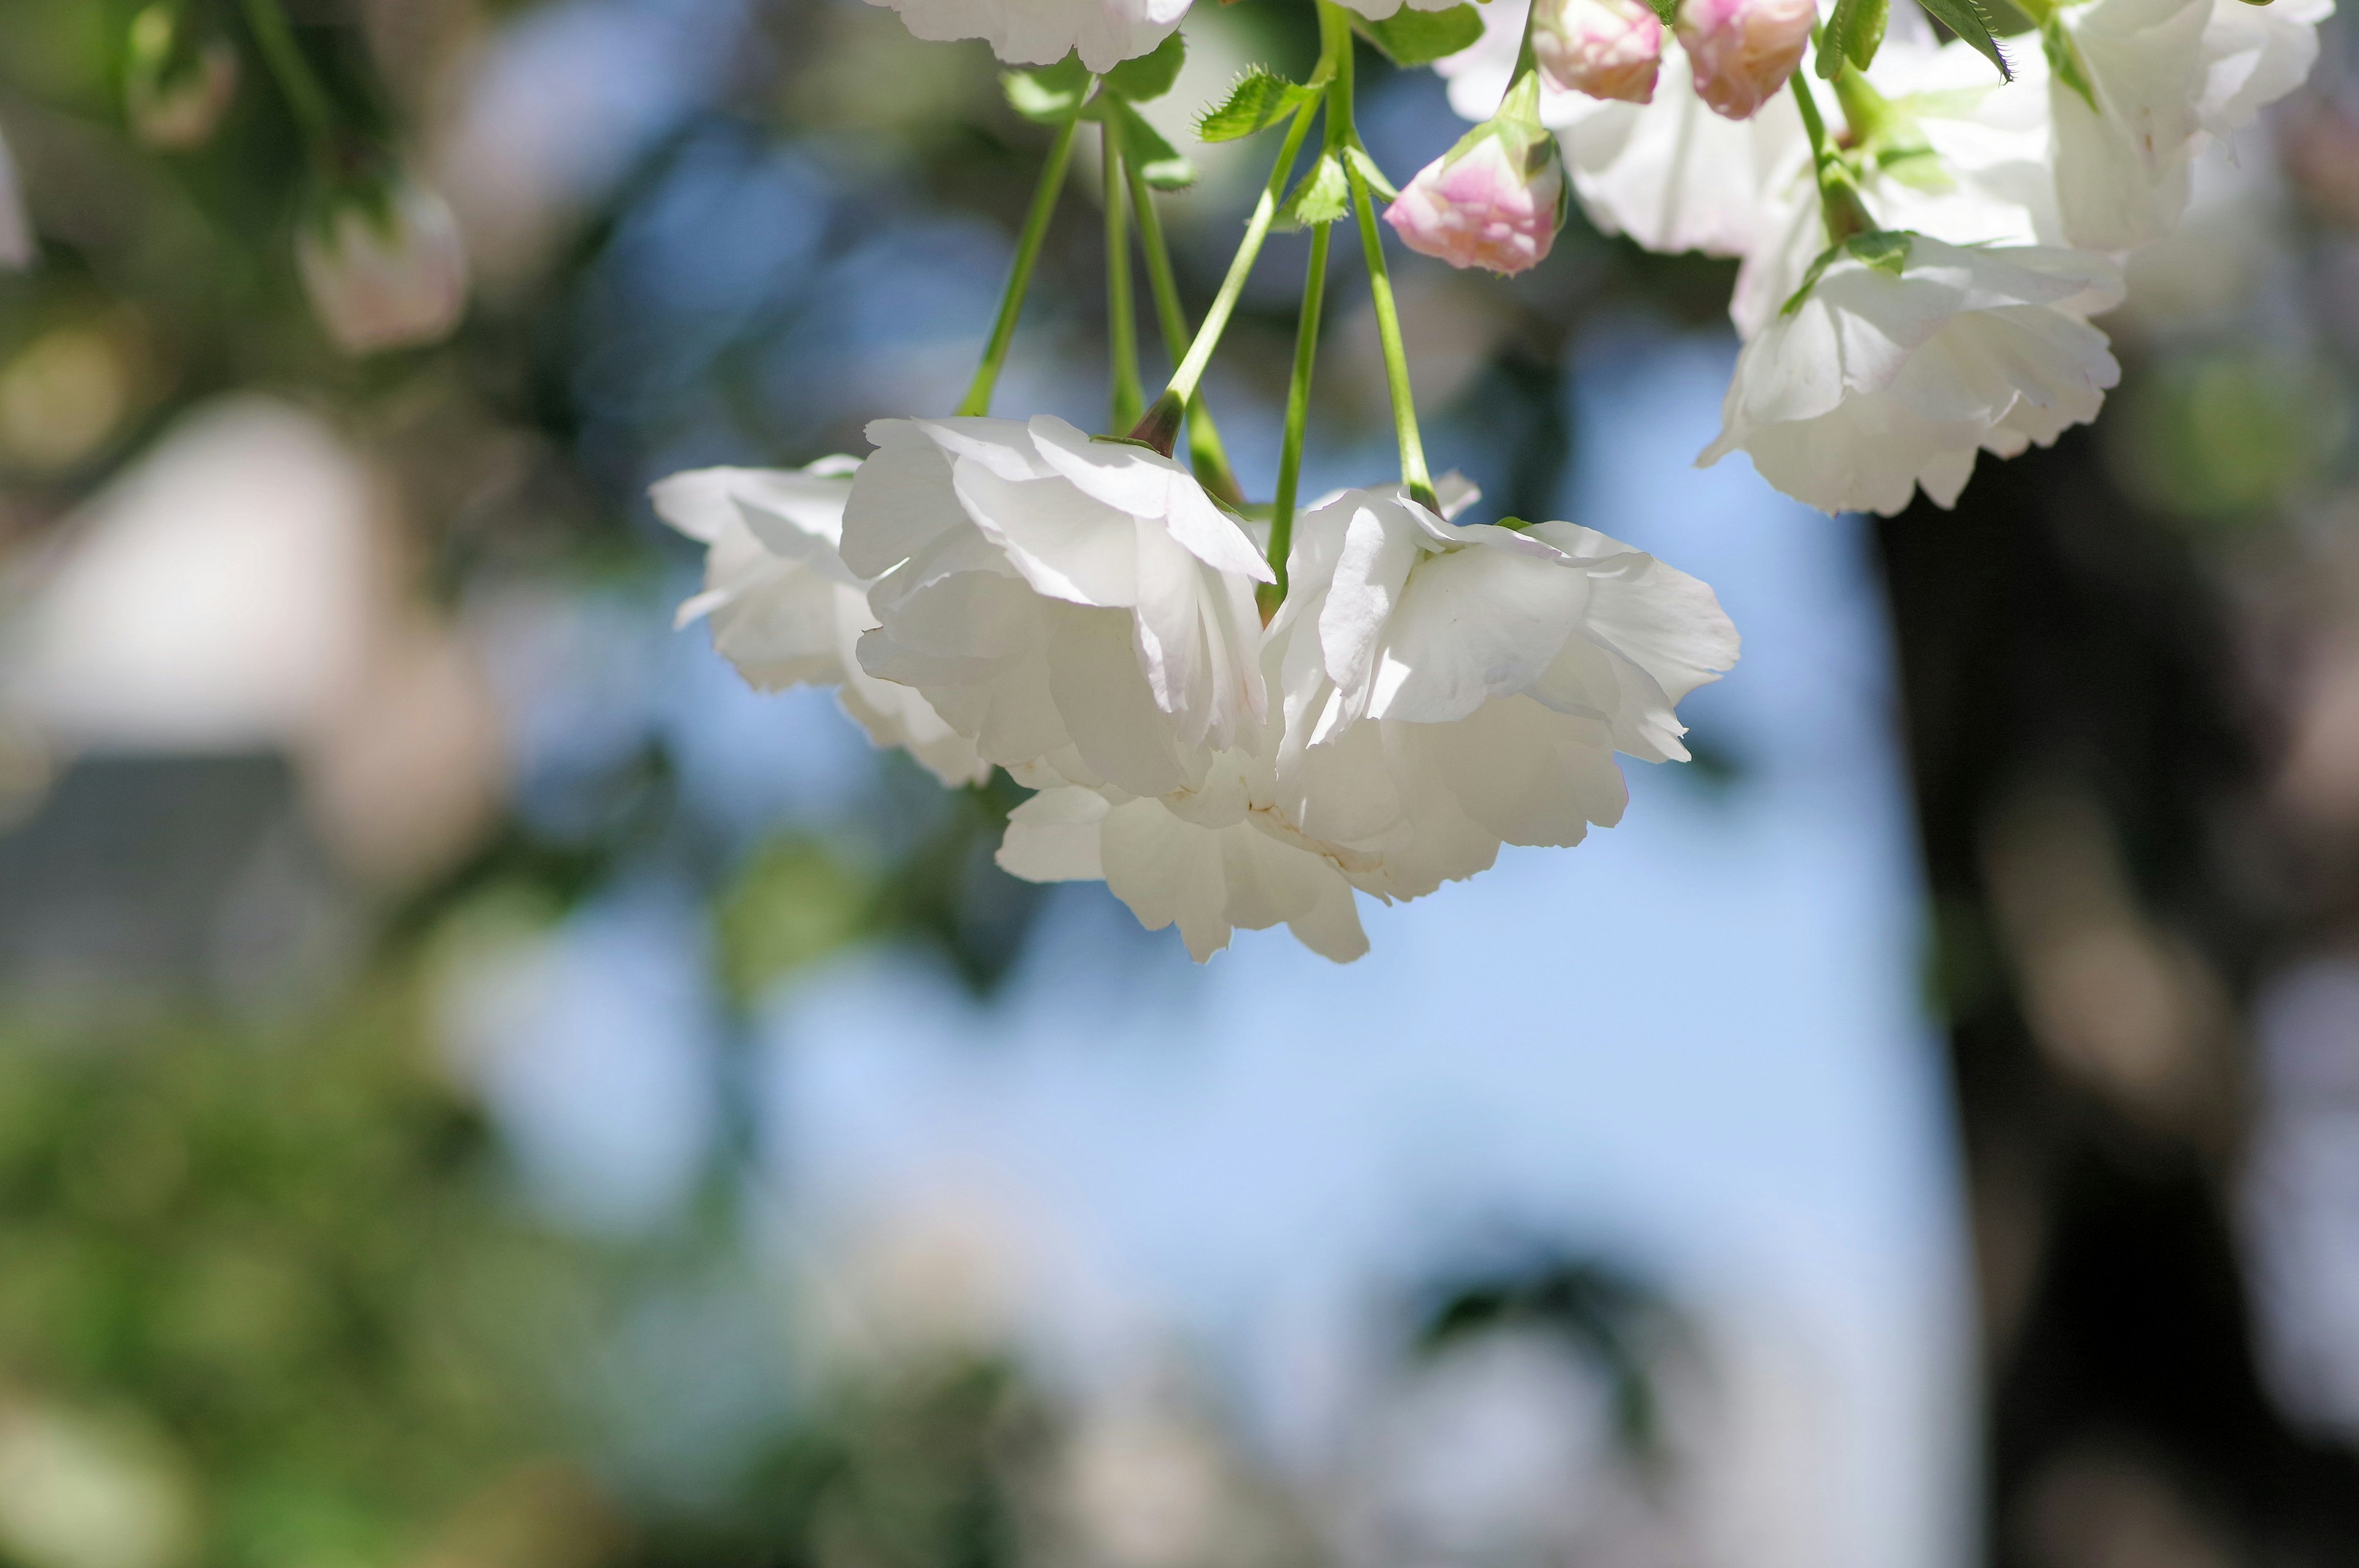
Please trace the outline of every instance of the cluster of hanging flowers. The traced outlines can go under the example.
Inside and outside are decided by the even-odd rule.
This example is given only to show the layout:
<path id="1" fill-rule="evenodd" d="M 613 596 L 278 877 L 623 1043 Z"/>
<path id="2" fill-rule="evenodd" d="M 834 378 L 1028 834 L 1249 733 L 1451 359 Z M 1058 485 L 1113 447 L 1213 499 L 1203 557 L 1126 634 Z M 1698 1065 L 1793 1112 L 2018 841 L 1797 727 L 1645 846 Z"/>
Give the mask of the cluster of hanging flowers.
<path id="1" fill-rule="evenodd" d="M 2164 232 L 2186 203 L 2190 160 L 2305 76 L 2330 0 L 2031 0 L 2036 38 L 1996 39 L 1973 0 L 1923 0 L 1955 38 L 1940 45 L 1915 9 L 1864 0 L 1553 0 L 1462 5 L 1316 0 L 1323 50 L 1305 81 L 1254 70 L 1198 122 L 1206 142 L 1280 131 L 1280 148 L 1223 287 L 1192 331 L 1161 259 L 1157 193 L 1188 182 L 1187 162 L 1134 109 L 1176 79 L 1186 0 L 886 0 L 922 38 L 984 38 L 1011 63 L 1010 102 L 1057 131 L 983 367 L 952 416 L 877 420 L 865 458 L 832 457 L 801 470 L 700 470 L 656 487 L 660 515 L 709 547 L 705 591 L 681 608 L 756 686 L 831 685 L 877 745 L 903 748 L 949 786 L 1006 773 L 1034 794 L 1010 815 L 999 864 L 1031 881 L 1103 880 L 1149 929 L 1174 925 L 1200 961 L 1244 929 L 1280 925 L 1339 962 L 1366 951 L 1357 896 L 1413 900 L 1490 867 L 1504 845 L 1567 846 L 1619 819 L 1627 797 L 1616 756 L 1684 761 L 1679 700 L 1734 665 L 1739 638 L 1707 585 L 1574 521 L 1457 523 L 1474 487 L 1427 470 L 1378 224 L 1450 265 L 1517 274 L 1542 260 L 1576 198 L 1595 224 L 1653 249 L 1742 256 L 1731 313 L 1745 341 L 1708 462 L 1743 449 L 1769 483 L 1821 509 L 1898 512 L 1918 492 L 1950 505 L 1984 450 L 2006 457 L 2094 416 L 2118 370 L 2092 317 L 2120 299 L 2122 254 Z M 1049 417 L 991 418 L 992 394 L 1076 135 L 1086 122 L 1102 135 L 1115 378 L 1106 435 Z M 1297 504 L 1301 449 L 1332 225 L 1357 228 L 1379 327 L 1402 461 L 1399 478 Z M 1283 222 L 1312 236 L 1274 502 L 1247 504 L 1198 387 L 1267 232 Z M 1352 115 L 1354 36 L 1408 64 L 1434 63 L 1474 128 L 1397 191 L 1360 142 Z M 1133 218 L 1176 372 L 1150 405 L 1128 360 Z"/>

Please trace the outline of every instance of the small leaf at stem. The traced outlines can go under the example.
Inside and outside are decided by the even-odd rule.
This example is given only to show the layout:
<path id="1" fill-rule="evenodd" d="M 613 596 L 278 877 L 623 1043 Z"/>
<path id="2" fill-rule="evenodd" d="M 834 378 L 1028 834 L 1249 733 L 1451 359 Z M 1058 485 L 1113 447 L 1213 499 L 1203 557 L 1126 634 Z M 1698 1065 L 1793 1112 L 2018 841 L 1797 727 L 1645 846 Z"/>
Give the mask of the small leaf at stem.
<path id="1" fill-rule="evenodd" d="M 1009 104 L 1021 115 L 1042 124 L 1060 124 L 1076 117 L 1088 95 L 1092 76 L 1074 53 L 1065 59 L 1050 66 L 1004 73 L 1001 82 Z"/>
<path id="2" fill-rule="evenodd" d="M 1315 90 L 1281 77 L 1257 65 L 1242 76 L 1224 102 L 1201 113 L 1196 129 L 1199 139 L 1209 144 L 1245 137 L 1285 120 L 1314 94 Z"/>
<path id="3" fill-rule="evenodd" d="M 1996 39 L 1991 21 L 1978 0 L 1919 0 L 1923 9 L 1941 25 L 1985 56 L 2008 81 L 2013 80 L 2013 71 Z"/>
<path id="4" fill-rule="evenodd" d="M 1677 24 L 1678 0 L 1649 0 L 1650 5 L 1664 27 L 1675 30 Z"/>
<path id="5" fill-rule="evenodd" d="M 1888 18 L 1889 0 L 1838 0 L 1823 30 L 1816 59 L 1816 72 L 1821 79 L 1834 81 L 1845 63 L 1863 71 L 1871 64 L 1883 39 Z"/>
<path id="6" fill-rule="evenodd" d="M 2076 46 L 2059 18 L 2051 16 L 2041 26 L 2040 34 L 2043 51 L 2055 79 L 2081 97 L 2093 112 L 2098 112 L 2093 88 Z"/>
<path id="7" fill-rule="evenodd" d="M 1399 194 L 1397 188 L 1386 178 L 1381 168 L 1364 148 L 1354 143 L 1345 148 L 1343 156 L 1353 168 L 1356 168 L 1369 186 L 1373 193 L 1387 201 L 1397 200 Z"/>
<path id="8" fill-rule="evenodd" d="M 1124 99 L 1110 96 L 1104 101 L 1111 105 L 1111 112 L 1119 118 L 1125 157 L 1150 187 L 1164 190 L 1182 189 L 1193 184 L 1197 174 L 1190 161 L 1172 148 L 1166 139 Z"/>
<path id="9" fill-rule="evenodd" d="M 1297 229 L 1338 221 L 1349 211 L 1350 185 L 1343 162 L 1332 152 L 1322 152 L 1310 171 L 1303 177 L 1280 210 L 1277 220 L 1281 228 Z"/>
<path id="10" fill-rule="evenodd" d="M 1421 11 L 1405 7 L 1382 21 L 1371 21 L 1353 13 L 1353 27 L 1397 65 L 1408 67 L 1426 64 L 1467 49 L 1482 38 L 1484 28 L 1480 16 L 1473 5 L 1462 4 L 1440 11 Z"/>
<path id="11" fill-rule="evenodd" d="M 1185 47 L 1181 34 L 1176 30 L 1151 52 L 1121 62 L 1103 74 L 1106 87 L 1134 103 L 1151 101 L 1169 92 L 1184 63 Z"/>
<path id="12" fill-rule="evenodd" d="M 1876 231 L 1854 236 L 1832 245 L 1816 257 L 1799 286 L 1781 307 L 1780 316 L 1790 316 L 1798 312 L 1827 270 L 1840 257 L 1849 254 L 1865 265 L 1901 277 L 1912 250 L 1913 234 L 1907 231 Z"/>

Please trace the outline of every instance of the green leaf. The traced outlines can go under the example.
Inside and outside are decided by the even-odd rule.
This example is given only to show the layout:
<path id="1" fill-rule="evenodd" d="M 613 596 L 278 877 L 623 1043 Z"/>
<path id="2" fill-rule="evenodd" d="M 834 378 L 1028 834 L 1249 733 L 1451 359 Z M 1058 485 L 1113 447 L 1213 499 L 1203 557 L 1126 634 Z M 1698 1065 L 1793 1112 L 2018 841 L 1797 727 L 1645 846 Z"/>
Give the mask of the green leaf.
<path id="1" fill-rule="evenodd" d="M 1349 180 L 1343 162 L 1332 152 L 1322 152 L 1313 168 L 1299 183 L 1278 213 L 1279 225 L 1292 230 L 1338 221 L 1349 211 Z"/>
<path id="2" fill-rule="evenodd" d="M 1863 71 L 1871 64 L 1885 36 L 1890 0 L 1838 0 L 1821 35 L 1816 63 L 1817 75 L 1832 81 L 1846 62 Z"/>
<path id="3" fill-rule="evenodd" d="M 1399 191 L 1364 147 L 1354 144 L 1345 149 L 1343 156 L 1349 166 L 1357 169 L 1375 195 L 1387 201 L 1397 199 Z"/>
<path id="4" fill-rule="evenodd" d="M 1197 135 L 1205 143 L 1225 142 L 1251 135 L 1289 116 L 1315 95 L 1315 90 L 1282 78 L 1258 65 L 1248 70 L 1232 89 L 1227 100 L 1199 115 Z"/>
<path id="5" fill-rule="evenodd" d="M 1677 21 L 1678 0 L 1648 0 L 1662 25 L 1667 28 L 1676 28 Z"/>
<path id="6" fill-rule="evenodd" d="M 1076 54 L 1069 54 L 1065 59 L 1050 66 L 1004 73 L 1001 82 L 1009 104 L 1021 115 L 1042 124 L 1059 124 L 1076 117 L 1087 97 L 1092 77 Z"/>
<path id="7" fill-rule="evenodd" d="M 1135 103 L 1153 101 L 1170 92 L 1184 63 L 1185 47 L 1181 34 L 1176 30 L 1151 52 L 1121 62 L 1103 74 L 1107 89 Z"/>
<path id="8" fill-rule="evenodd" d="M 1990 19 L 1978 0 L 1919 0 L 1921 6 L 1931 17 L 1988 58 L 2006 80 L 2013 81 L 2012 70 L 1999 46 Z"/>
<path id="9" fill-rule="evenodd" d="M 1124 156 L 1151 188 L 1167 190 L 1182 189 L 1195 183 L 1196 172 L 1191 163 L 1171 146 L 1162 135 L 1122 98 L 1108 100 L 1120 124 Z"/>
<path id="10" fill-rule="evenodd" d="M 1878 231 L 1854 236 L 1843 247 L 1867 265 L 1885 271 L 1896 277 L 1902 276 L 1912 249 L 1913 235 L 1908 231 Z"/>
<path id="11" fill-rule="evenodd" d="M 1902 276 L 1912 249 L 1913 234 L 1907 231 L 1877 231 L 1860 234 L 1828 247 L 1814 260 L 1800 285 L 1781 307 L 1780 316 L 1791 316 L 1799 310 L 1829 267 L 1846 253 L 1868 265 L 1898 276 Z"/>
<path id="12" fill-rule="evenodd" d="M 1371 21 L 1353 14 L 1353 26 L 1397 65 L 1408 67 L 1427 64 L 1471 47 L 1483 37 L 1484 24 L 1473 5 L 1462 4 L 1442 11 L 1419 11 L 1405 7 L 1382 21 Z"/>
<path id="13" fill-rule="evenodd" d="M 2042 49 L 2055 79 L 2078 94 L 2093 112 L 2099 112 L 2085 64 L 2070 35 L 2056 17 L 2050 17 L 2040 28 Z"/>

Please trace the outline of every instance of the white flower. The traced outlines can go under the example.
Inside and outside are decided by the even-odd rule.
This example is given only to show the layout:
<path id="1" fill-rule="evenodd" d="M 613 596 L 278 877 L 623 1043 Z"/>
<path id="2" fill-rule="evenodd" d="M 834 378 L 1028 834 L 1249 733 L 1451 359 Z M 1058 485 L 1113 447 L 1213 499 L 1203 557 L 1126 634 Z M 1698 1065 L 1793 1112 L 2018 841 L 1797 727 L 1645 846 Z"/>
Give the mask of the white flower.
<path id="1" fill-rule="evenodd" d="M 2055 200 L 2043 59 L 2034 48 L 2016 50 L 2017 81 L 2004 84 L 1985 59 L 1962 41 L 1940 47 L 1914 33 L 1888 38 L 1864 79 L 1884 103 L 1874 142 L 1852 160 L 1859 190 L 1879 228 L 1923 233 L 1955 245 L 2024 245 L 2062 243 Z M 1763 223 L 1739 273 L 1730 311 L 1741 336 L 1749 339 L 1763 330 L 1801 285 L 1828 242 L 1813 173 L 1805 158 L 1788 163 L 1762 191 Z M 1833 93 L 1823 95 L 1831 135 L 1846 146 L 1857 146 Z"/>
<path id="2" fill-rule="evenodd" d="M 2244 0 L 2213 0 L 2202 43 L 2205 78 L 2196 114 L 2204 130 L 2214 136 L 2228 136 L 2248 125 L 2260 109 L 2288 95 L 2307 78 L 2319 54 L 2317 27 L 2333 14 L 2333 0 L 2275 0 L 2266 6 L 2248 4 Z"/>
<path id="3" fill-rule="evenodd" d="M 1647 249 L 1668 254 L 1696 250 L 1717 255 L 1741 255 L 1751 250 L 1777 211 L 1767 194 L 1796 173 L 1808 173 L 1808 147 L 1798 113 L 1785 95 L 1770 100 L 1750 120 L 1732 121 L 1712 113 L 1697 94 L 1684 50 L 1666 49 L 1651 103 L 1607 101 L 1543 84 L 1538 118 L 1560 135 L 1574 193 L 1593 223 L 1603 232 L 1625 234 Z M 1513 0 L 1495 0 L 1480 8 L 1486 27 L 1483 40 L 1434 67 L 1449 81 L 1452 110 L 1469 121 L 1484 120 L 1497 108 L 1510 82 L 1527 6 Z"/>
<path id="4" fill-rule="evenodd" d="M 1176 923 L 1192 957 L 1201 963 L 1229 944 L 1234 928 L 1263 929 L 1283 923 L 1311 950 L 1339 963 L 1364 955 L 1368 947 L 1351 884 L 1329 858 L 1271 829 L 1271 816 L 1240 808 L 1234 819 L 1210 824 L 1180 814 L 1161 799 L 1122 798 L 1075 786 L 1051 786 L 1012 811 L 997 860 L 1010 873 L 1032 881 L 1103 880 L 1149 931 Z"/>
<path id="5" fill-rule="evenodd" d="M 719 468 L 673 474 L 652 488 L 654 506 L 668 524 L 708 546 L 704 591 L 680 606 L 677 625 L 710 617 L 714 645 L 757 690 L 775 690 L 799 684 L 839 687 L 839 702 L 879 747 L 902 747 L 947 786 L 981 783 L 990 775 L 989 765 L 912 689 L 869 676 L 854 656 L 858 638 L 875 624 L 867 606 L 866 584 L 843 566 L 839 551 L 842 516 L 857 460 L 834 456 L 796 471 Z"/>
<path id="6" fill-rule="evenodd" d="M 1213 752 L 1256 743 L 1266 711 L 1253 586 L 1274 576 L 1245 532 L 1180 464 L 1133 443 L 1093 439 L 1060 419 L 877 420 L 867 432 L 878 449 L 856 475 L 845 516 L 842 557 L 854 572 L 876 579 L 869 600 L 881 627 L 862 639 L 859 660 L 871 674 L 914 687 L 989 761 L 1011 768 L 1028 784 L 1056 780 L 1154 796 L 1202 782 Z"/>
<path id="7" fill-rule="evenodd" d="M 1737 636 L 1705 585 L 1594 531 L 1560 521 L 1513 528 L 1451 525 L 1399 492 L 1345 492 L 1302 518 L 1289 563 L 1290 596 L 1269 631 L 1282 667 L 1285 730 L 1276 766 L 1276 811 L 1303 837 L 1324 845 L 1357 887 L 1388 897 L 1412 898 L 1489 867 L 1501 844 L 1570 845 L 1618 819 L 1626 798 L 1614 751 L 1653 761 L 1686 758 L 1675 702 L 1734 663 Z"/>
<path id="8" fill-rule="evenodd" d="M 30 267 L 38 253 L 34 231 L 23 200 L 17 170 L 4 136 L 0 138 L 0 269 L 19 270 Z"/>
<path id="9" fill-rule="evenodd" d="M 427 188 L 402 178 L 385 189 L 379 200 L 349 194 L 299 225 L 296 245 L 299 274 L 317 316 L 333 341 L 346 352 L 356 355 L 440 341 L 455 330 L 467 307 L 468 260 L 456 222 L 445 200 Z"/>
<path id="10" fill-rule="evenodd" d="M 2119 270 L 2104 258 L 2042 247 L 1962 248 L 1920 235 L 1909 237 L 1897 272 L 1848 249 L 1832 262 L 1791 312 L 1779 313 L 1742 351 L 1724 405 L 1723 433 L 1698 459 L 1707 466 L 1740 448 L 1775 487 L 1824 511 L 1867 510 L 1889 515 L 1905 508 L 1918 485 L 1939 505 L 1952 505 L 1981 449 L 2011 457 L 2031 443 L 2047 445 L 2069 426 L 2093 419 L 2119 373 L 2104 335 L 2084 318 L 2120 300 Z"/>
<path id="11" fill-rule="evenodd" d="M 2050 26 L 2069 46 L 2070 68 L 2049 71 L 2048 93 L 2054 127 L 2057 189 L 2067 243 L 2093 250 L 2124 252 L 2156 239 L 2178 218 L 2187 200 L 2190 162 L 2201 127 L 2198 108 L 2205 80 L 2203 44 L 2213 0 L 2097 0 L 2064 8 Z"/>
<path id="12" fill-rule="evenodd" d="M 1090 71 L 1103 72 L 1125 59 L 1150 52 L 1176 29 L 1189 6 L 1189 0 L 869 0 L 897 10 L 911 34 L 921 39 L 941 41 L 975 38 L 985 40 L 999 59 L 1014 63 L 1049 64 L 1076 50 Z"/>

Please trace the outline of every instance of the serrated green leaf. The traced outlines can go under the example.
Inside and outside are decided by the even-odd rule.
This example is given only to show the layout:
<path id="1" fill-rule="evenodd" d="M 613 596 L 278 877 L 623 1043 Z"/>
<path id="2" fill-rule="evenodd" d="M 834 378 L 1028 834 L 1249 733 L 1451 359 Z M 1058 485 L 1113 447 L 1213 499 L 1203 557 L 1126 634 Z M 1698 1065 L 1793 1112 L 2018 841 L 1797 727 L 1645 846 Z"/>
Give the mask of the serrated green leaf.
<path id="1" fill-rule="evenodd" d="M 2099 112 L 2085 64 L 2070 35 L 2058 18 L 2050 17 L 2040 28 L 2042 49 L 2055 79 L 2080 96 L 2093 112 Z"/>
<path id="2" fill-rule="evenodd" d="M 1050 66 L 1004 73 L 1001 82 L 1009 104 L 1021 115 L 1043 124 L 1059 124 L 1076 117 L 1088 95 L 1092 76 L 1074 53 Z"/>
<path id="3" fill-rule="evenodd" d="M 1123 99 L 1109 99 L 1113 113 L 1120 121 L 1123 155 L 1148 185 L 1158 189 L 1172 190 L 1184 189 L 1193 184 L 1197 174 L 1191 163 L 1170 146 L 1161 134 Z"/>
<path id="4" fill-rule="evenodd" d="M 1157 49 L 1146 54 L 1121 62 L 1103 74 L 1103 81 L 1109 90 L 1134 103 L 1153 101 L 1170 92 L 1185 61 L 1185 47 L 1181 34 L 1175 30 Z"/>
<path id="5" fill-rule="evenodd" d="M 1648 0 L 1651 7 L 1665 28 L 1675 28 L 1677 24 L 1678 0 Z"/>
<path id="6" fill-rule="evenodd" d="M 1990 59 L 2006 80 L 2013 81 L 2013 72 L 1995 38 L 1992 23 L 1978 0 L 1919 0 L 1919 5 L 1930 16 Z"/>
<path id="7" fill-rule="evenodd" d="M 1197 135 L 1205 143 L 1225 142 L 1253 135 L 1289 116 L 1316 93 L 1314 89 L 1296 83 L 1256 65 L 1240 78 L 1224 102 L 1201 113 L 1197 123 Z"/>
<path id="8" fill-rule="evenodd" d="M 1400 192 L 1364 147 L 1353 144 L 1345 149 L 1343 156 L 1350 167 L 1357 169 L 1374 194 L 1387 201 L 1397 200 Z"/>
<path id="9" fill-rule="evenodd" d="M 1822 79 L 1832 80 L 1846 63 L 1863 71 L 1872 63 L 1886 33 L 1890 0 L 1838 0 L 1822 31 L 1816 60 L 1816 73 Z"/>
<path id="10" fill-rule="evenodd" d="M 1332 153 L 1323 151 L 1310 171 L 1304 176 L 1282 207 L 1277 219 L 1281 228 L 1296 229 L 1340 220 L 1349 211 L 1349 180 L 1343 161 Z"/>
<path id="11" fill-rule="evenodd" d="M 1353 26 L 1397 65 L 1408 67 L 1427 64 L 1469 48 L 1482 38 L 1484 26 L 1473 5 L 1462 4 L 1441 11 L 1419 11 L 1405 7 L 1382 21 L 1371 21 L 1353 14 Z"/>

